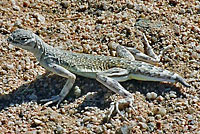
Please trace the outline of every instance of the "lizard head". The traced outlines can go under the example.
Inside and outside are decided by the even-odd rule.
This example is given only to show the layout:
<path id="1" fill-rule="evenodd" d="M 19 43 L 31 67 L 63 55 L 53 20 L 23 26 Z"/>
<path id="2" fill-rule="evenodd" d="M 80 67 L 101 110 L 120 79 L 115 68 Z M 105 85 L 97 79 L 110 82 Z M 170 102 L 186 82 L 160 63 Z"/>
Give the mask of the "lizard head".
<path id="1" fill-rule="evenodd" d="M 32 32 L 28 30 L 20 29 L 18 29 L 13 32 L 11 34 L 8 38 L 7 40 L 8 42 L 9 43 L 15 46 L 20 47 L 27 50 L 31 50 L 36 44 L 37 43 L 35 39 L 35 37 L 36 35 Z"/>

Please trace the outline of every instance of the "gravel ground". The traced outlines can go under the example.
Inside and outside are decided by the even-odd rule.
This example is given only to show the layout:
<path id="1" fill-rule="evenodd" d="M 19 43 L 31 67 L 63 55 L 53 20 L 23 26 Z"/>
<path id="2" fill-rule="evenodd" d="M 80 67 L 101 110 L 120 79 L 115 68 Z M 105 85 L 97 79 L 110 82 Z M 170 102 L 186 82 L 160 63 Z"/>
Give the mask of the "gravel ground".
<path id="1" fill-rule="evenodd" d="M 200 0 L 158 0 L 155 2 L 151 0 L 122 1 L 112 0 L 99 1 L 93 0 L 73 0 L 69 1 L 53 0 L 29 0 L 25 2 L 21 0 L 5 0 L 0 2 L 0 111 L 0 133 L 25 133 L 29 134 L 44 133 L 69 133 L 76 134 L 80 133 L 84 134 L 89 133 L 115 133 L 119 134 L 138 133 L 191 133 L 200 134 L 200 57 Z M 46 107 L 39 100 L 58 94 L 65 83 L 66 79 L 52 74 L 46 74 L 44 68 L 41 67 L 32 54 L 24 50 L 14 47 L 6 42 L 8 34 L 18 28 L 22 28 L 31 30 L 38 34 L 48 44 L 59 48 L 76 52 L 98 55 L 107 55 L 116 56 L 114 51 L 108 49 L 108 44 L 113 41 L 125 46 L 129 46 L 136 47 L 143 52 L 142 34 L 145 33 L 151 45 L 157 54 L 165 47 L 169 45 L 173 45 L 172 49 L 168 50 L 162 58 L 159 66 L 174 72 L 178 73 L 185 78 L 192 87 L 187 89 L 178 83 L 143 82 L 134 80 L 122 83 L 125 88 L 132 92 L 135 98 L 134 105 L 135 111 L 130 108 L 121 109 L 123 114 L 129 121 L 124 120 L 119 114 L 114 113 L 110 121 L 105 120 L 111 102 L 118 100 L 122 96 L 116 95 L 94 80 L 78 77 L 72 90 L 60 107 L 56 108 L 54 105 Z"/>

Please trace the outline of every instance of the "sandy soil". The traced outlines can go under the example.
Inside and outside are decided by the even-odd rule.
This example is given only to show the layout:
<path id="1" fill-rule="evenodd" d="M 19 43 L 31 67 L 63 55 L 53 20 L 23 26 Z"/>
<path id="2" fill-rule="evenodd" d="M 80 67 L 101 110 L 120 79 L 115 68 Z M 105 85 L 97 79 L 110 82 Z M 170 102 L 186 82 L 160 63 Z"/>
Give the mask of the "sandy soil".
<path id="1" fill-rule="evenodd" d="M 70 133 L 74 134 L 83 133 L 115 133 L 119 134 L 138 133 L 200 133 L 200 75 L 199 71 L 200 67 L 200 1 L 196 0 L 158 0 L 155 2 L 151 0 L 122 1 L 114 0 L 96 1 L 98 0 L 86 0 L 82 1 L 76 0 L 71 1 L 35 0 L 29 0 L 25 2 L 21 0 L 5 0 L 0 2 L 0 111 L 0 133 L 25 133 L 29 134 L 42 133 Z M 114 51 L 108 49 L 108 44 L 113 41 L 125 46 L 136 47 L 143 52 L 142 34 L 145 33 L 151 45 L 157 54 L 165 47 L 169 45 L 174 47 L 169 49 L 161 59 L 159 66 L 166 69 L 177 73 L 184 77 L 191 86 L 191 88 L 185 88 L 179 83 L 142 82 L 134 80 L 122 83 L 123 86 L 132 93 L 135 98 L 134 105 L 134 110 L 129 107 L 121 109 L 123 114 L 129 121 L 124 120 L 119 114 L 114 113 L 110 121 L 106 121 L 106 117 L 111 102 L 118 100 L 122 97 L 113 93 L 94 80 L 81 77 L 77 77 L 76 83 L 69 94 L 58 109 L 55 105 L 49 106 L 44 106 L 39 100 L 50 97 L 59 93 L 67 79 L 54 75 L 47 75 L 34 56 L 29 52 L 8 44 L 6 40 L 10 33 L 18 28 L 22 28 L 31 30 L 37 34 L 48 44 L 65 50 L 96 55 L 105 55 L 116 56 Z"/>

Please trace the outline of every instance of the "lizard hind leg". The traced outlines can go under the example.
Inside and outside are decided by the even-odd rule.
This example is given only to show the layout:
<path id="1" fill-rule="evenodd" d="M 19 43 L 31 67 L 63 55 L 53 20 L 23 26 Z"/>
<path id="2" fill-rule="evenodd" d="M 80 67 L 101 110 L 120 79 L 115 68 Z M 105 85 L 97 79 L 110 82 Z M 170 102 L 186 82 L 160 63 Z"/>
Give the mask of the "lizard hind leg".
<path id="1" fill-rule="evenodd" d="M 124 98 L 117 101 L 113 103 L 111 103 L 111 108 L 110 106 L 108 117 L 108 121 L 110 118 L 110 117 L 116 108 L 117 113 L 121 116 L 126 120 L 128 119 L 120 112 L 119 107 L 120 106 L 125 105 L 129 105 L 134 111 L 133 104 L 134 99 L 131 93 L 121 86 L 121 84 L 117 81 L 125 81 L 129 79 L 129 71 L 125 69 L 117 68 L 113 68 L 106 71 L 98 73 L 97 74 L 96 80 L 98 81 L 109 89 L 118 94 L 124 97 Z"/>
<path id="2" fill-rule="evenodd" d="M 114 50 L 116 50 L 117 56 L 123 58 L 125 58 L 129 60 L 137 60 L 141 61 L 155 65 L 159 63 L 161 58 L 167 50 L 173 47 L 174 46 L 170 45 L 164 48 L 158 56 L 155 54 L 153 49 L 149 43 L 146 36 L 144 35 L 146 34 L 143 34 L 144 42 L 144 48 L 146 53 L 143 53 L 137 49 L 136 48 L 123 46 L 117 43 L 113 42 L 112 41 L 109 45 L 109 49 L 110 48 Z"/>

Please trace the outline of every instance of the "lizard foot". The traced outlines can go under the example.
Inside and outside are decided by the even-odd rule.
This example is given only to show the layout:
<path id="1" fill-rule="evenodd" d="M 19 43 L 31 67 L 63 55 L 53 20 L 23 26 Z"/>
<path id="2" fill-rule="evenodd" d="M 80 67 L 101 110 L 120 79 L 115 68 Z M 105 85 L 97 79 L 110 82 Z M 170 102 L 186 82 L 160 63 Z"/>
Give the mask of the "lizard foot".
<path id="1" fill-rule="evenodd" d="M 48 99 L 43 99 L 39 101 L 43 102 L 47 102 L 43 105 L 46 106 L 47 106 L 53 103 L 58 102 L 56 106 L 58 109 L 58 107 L 62 100 L 60 96 L 59 95 L 55 95 L 57 96 L 54 96 Z"/>
<path id="2" fill-rule="evenodd" d="M 135 107 L 134 109 L 133 104 L 134 98 L 123 98 L 125 99 L 121 99 L 115 102 L 112 102 L 110 108 L 109 109 L 109 113 L 107 117 L 107 119 L 108 121 L 115 110 L 116 110 L 117 113 L 123 118 L 127 121 L 129 120 L 121 113 L 119 109 L 123 109 L 129 106 L 135 111 Z"/>

